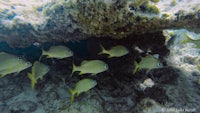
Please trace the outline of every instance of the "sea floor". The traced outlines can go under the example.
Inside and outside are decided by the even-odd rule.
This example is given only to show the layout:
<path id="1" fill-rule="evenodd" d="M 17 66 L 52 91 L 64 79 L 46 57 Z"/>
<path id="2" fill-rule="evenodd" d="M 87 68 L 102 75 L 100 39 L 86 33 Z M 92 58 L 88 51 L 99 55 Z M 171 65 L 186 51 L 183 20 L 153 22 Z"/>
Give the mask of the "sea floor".
<path id="1" fill-rule="evenodd" d="M 82 76 L 74 75 L 74 77 L 70 77 L 65 74 L 70 72 L 70 70 L 56 71 L 56 67 L 52 66 L 51 70 L 45 78 L 37 83 L 35 89 L 31 89 L 30 85 L 30 81 L 27 76 L 27 72 L 25 71 L 17 75 L 10 75 L 0 79 L 0 109 L 1 113 L 173 113 L 186 113 L 184 112 L 193 113 L 198 113 L 200 110 L 200 86 L 192 78 L 198 77 L 198 75 L 195 75 L 189 78 L 177 70 L 169 67 L 160 69 L 153 70 L 150 74 L 147 75 L 141 72 L 133 76 L 127 75 L 117 75 L 115 78 L 113 74 L 103 73 L 95 77 L 87 75 Z M 98 84 L 96 87 L 91 90 L 76 97 L 73 103 L 70 102 L 70 94 L 68 91 L 68 89 L 73 87 L 75 83 L 80 79 L 86 77 L 96 79 Z M 151 78 L 155 83 L 154 87 L 143 90 L 138 85 L 147 78 Z"/>
<path id="2" fill-rule="evenodd" d="M 159 54 L 161 58 L 166 56 L 167 51 L 162 38 L 154 38 L 161 36 L 157 34 L 151 38 L 150 34 L 143 36 L 144 40 L 140 40 L 141 36 L 133 42 L 132 39 L 124 42 L 121 41 L 117 42 L 105 40 L 102 44 L 109 47 L 118 44 L 126 45 L 130 49 L 130 54 L 119 58 L 106 58 L 108 57 L 103 55 L 101 56 L 97 55 L 100 50 L 99 45 L 100 41 L 94 40 L 87 44 L 89 57 L 84 55 L 86 53 L 82 46 L 75 45 L 75 49 L 74 50 L 75 54 L 73 57 L 60 60 L 42 58 L 41 62 L 49 66 L 50 70 L 43 78 L 42 80 L 39 80 L 34 89 L 31 89 L 29 77 L 26 74 L 32 70 L 30 68 L 23 71 L 18 74 L 13 74 L 0 78 L 0 113 L 199 113 L 200 109 L 200 86 L 197 82 L 200 75 L 195 73 L 188 75 L 180 70 L 174 68 L 166 65 L 165 61 L 163 62 L 164 66 L 161 68 L 154 69 L 148 72 L 144 71 L 140 71 L 133 75 L 134 63 L 132 62 L 147 54 L 139 53 L 133 47 L 138 47 L 148 54 Z M 105 61 L 109 66 L 109 70 L 94 76 L 86 74 L 84 75 L 79 75 L 75 72 L 72 77 L 70 76 L 72 69 L 72 63 L 79 64 L 84 60 L 90 60 L 93 59 L 97 59 Z M 76 97 L 73 103 L 70 102 L 70 97 L 69 88 L 74 88 L 75 83 L 84 78 L 90 78 L 97 81 L 97 86 L 96 86 L 87 92 L 83 93 Z M 145 80 L 149 80 L 153 81 L 153 85 L 145 88 L 140 86 Z M 33 50 L 29 50 L 30 54 L 29 56 L 32 57 Z M 77 54 L 81 51 L 84 53 L 78 56 Z M 152 53 L 147 53 L 150 47 Z M 32 59 L 27 56 L 26 57 L 30 60 Z M 77 52 L 77 48 L 81 50 Z M 84 43 L 84 47 L 86 48 Z M 34 60 L 30 62 L 36 61 Z"/>

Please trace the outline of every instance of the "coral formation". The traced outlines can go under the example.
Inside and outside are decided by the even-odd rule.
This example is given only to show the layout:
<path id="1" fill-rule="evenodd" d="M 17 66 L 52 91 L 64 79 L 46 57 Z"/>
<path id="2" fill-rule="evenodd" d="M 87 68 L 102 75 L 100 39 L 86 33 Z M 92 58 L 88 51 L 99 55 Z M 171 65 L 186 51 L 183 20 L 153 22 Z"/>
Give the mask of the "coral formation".
<path id="1" fill-rule="evenodd" d="M 178 1 L 176 5 L 173 1 L 155 0 L 122 0 L 124 1 L 116 0 L 90 0 L 86 1 L 82 0 L 65 0 L 45 1 L 41 0 L 20 2 L 20 0 L 16 0 L 15 2 L 5 1 L 0 1 L 1 6 L 0 11 L 0 23 L 1 27 L 0 36 L 0 41 L 5 41 L 14 46 L 23 47 L 35 43 L 39 43 L 50 42 L 54 41 L 61 42 L 74 41 L 83 39 L 89 36 L 102 37 L 111 37 L 117 39 L 123 38 L 131 34 L 140 34 L 157 32 L 167 28 L 180 28 L 182 27 L 194 30 L 199 31 L 200 7 L 198 0 L 192 0 L 188 3 L 187 0 Z"/>
<path id="2" fill-rule="evenodd" d="M 194 73 L 200 73 L 200 71 L 198 67 L 200 64 L 199 60 L 200 60 L 199 54 L 200 50 L 198 47 L 197 49 L 195 43 L 188 42 L 183 44 L 184 40 L 187 40 L 187 36 L 191 36 L 191 38 L 198 40 L 200 34 L 197 34 L 193 32 L 189 32 L 188 30 L 184 29 L 180 30 L 166 30 L 165 29 L 164 34 L 167 38 L 167 42 L 166 42 L 168 49 L 169 47 L 170 52 L 169 56 L 166 59 L 168 65 L 179 69 L 183 72 L 189 74 L 187 75 L 191 75 Z M 167 34 L 169 35 L 166 35 Z"/>
<path id="3" fill-rule="evenodd" d="M 140 32 L 144 32 L 140 29 L 143 29 L 142 26 L 146 26 L 148 27 L 149 20 L 153 21 L 158 19 L 159 9 L 152 3 L 148 3 L 151 1 L 147 0 L 139 0 L 131 1 L 127 0 L 121 1 L 115 0 L 117 1 L 112 1 L 112 3 L 108 4 L 106 2 L 99 0 L 101 1 L 91 1 L 93 0 L 87 1 L 79 0 L 76 5 L 77 11 L 78 12 L 76 16 L 74 16 L 76 21 L 82 26 L 83 30 L 84 33 L 99 37 L 102 36 L 109 36 L 115 38 L 122 38 L 136 31 L 137 31 L 137 35 Z M 141 28 L 138 29 L 138 27 L 141 27 Z"/>

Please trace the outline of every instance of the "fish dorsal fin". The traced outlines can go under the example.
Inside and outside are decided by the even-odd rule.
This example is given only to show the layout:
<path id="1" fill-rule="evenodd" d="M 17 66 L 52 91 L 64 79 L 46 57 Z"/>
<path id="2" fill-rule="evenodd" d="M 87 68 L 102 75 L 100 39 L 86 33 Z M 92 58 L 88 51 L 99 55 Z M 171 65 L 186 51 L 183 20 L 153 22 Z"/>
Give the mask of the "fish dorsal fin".
<path id="1" fill-rule="evenodd" d="M 81 62 L 81 66 L 82 65 L 88 62 L 88 60 L 84 60 Z"/>

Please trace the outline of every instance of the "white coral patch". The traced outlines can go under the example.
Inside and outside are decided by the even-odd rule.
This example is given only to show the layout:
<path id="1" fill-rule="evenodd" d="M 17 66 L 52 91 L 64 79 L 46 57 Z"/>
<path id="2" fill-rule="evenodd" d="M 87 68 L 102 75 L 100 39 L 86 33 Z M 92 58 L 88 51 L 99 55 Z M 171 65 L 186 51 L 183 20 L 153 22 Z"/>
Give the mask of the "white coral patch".
<path id="1" fill-rule="evenodd" d="M 158 9 L 160 10 L 161 14 L 167 14 L 170 16 L 167 18 L 172 19 L 176 18 L 176 15 L 175 14 L 180 11 L 183 11 L 185 15 L 186 14 L 191 13 L 196 11 L 200 9 L 200 1 L 198 0 L 159 0 L 161 1 L 155 4 Z M 174 2 L 173 1 L 177 3 L 175 4 L 171 3 Z"/>
<path id="2" fill-rule="evenodd" d="M 33 26 L 36 31 L 39 27 L 40 27 L 44 28 L 47 23 L 47 21 L 49 18 L 46 14 L 46 10 L 48 10 L 48 8 L 45 8 L 45 11 L 44 8 L 45 6 L 50 3 L 54 3 L 58 5 L 60 4 L 60 5 L 64 3 L 65 2 L 66 4 L 66 1 L 64 0 L 0 0 L 0 19 L 1 19 L 0 23 L 7 27 L 7 28 L 11 28 L 15 25 L 22 24 L 29 25 L 29 24 Z"/>
<path id="3" fill-rule="evenodd" d="M 192 38 L 196 39 L 199 34 L 195 34 L 194 32 L 190 32 L 184 29 L 180 30 L 174 30 L 175 35 L 174 36 L 171 40 L 174 40 L 170 43 L 169 41 L 168 48 L 170 49 L 170 53 L 168 57 L 166 59 L 168 65 L 179 69 L 185 73 L 188 73 L 186 74 L 190 75 L 194 72 L 196 72 L 200 73 L 200 69 L 199 71 L 198 67 L 200 64 L 199 59 L 200 61 L 200 49 L 198 48 L 196 48 L 195 44 L 191 43 L 182 43 L 186 38 L 185 33 L 186 33 L 193 37 Z"/>

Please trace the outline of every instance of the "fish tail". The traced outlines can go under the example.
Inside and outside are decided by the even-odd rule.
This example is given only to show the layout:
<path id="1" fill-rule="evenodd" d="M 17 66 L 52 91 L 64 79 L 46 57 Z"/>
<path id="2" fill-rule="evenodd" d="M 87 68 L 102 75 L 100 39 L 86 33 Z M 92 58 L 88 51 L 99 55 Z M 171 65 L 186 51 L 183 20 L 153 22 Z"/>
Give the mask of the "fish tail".
<path id="1" fill-rule="evenodd" d="M 138 71 L 139 67 L 139 65 L 135 60 L 134 62 L 134 67 L 133 74 L 134 74 Z"/>
<path id="2" fill-rule="evenodd" d="M 38 61 L 40 62 L 41 59 L 43 55 L 41 54 Z"/>
<path id="3" fill-rule="evenodd" d="M 46 53 L 44 49 L 42 49 L 42 52 L 39 58 L 39 62 L 44 54 L 45 56 L 45 52 Z"/>
<path id="4" fill-rule="evenodd" d="M 74 90 L 70 89 L 69 88 L 70 95 L 71 93 L 70 100 L 71 104 L 74 100 L 75 94 L 76 94 Z"/>
<path id="5" fill-rule="evenodd" d="M 97 54 L 99 55 L 107 53 L 107 50 L 104 48 L 102 44 L 100 44 L 100 47 L 102 51 Z"/>
<path id="6" fill-rule="evenodd" d="M 72 66 L 72 70 L 71 77 L 76 70 L 77 72 L 77 67 L 73 62 Z"/>
<path id="7" fill-rule="evenodd" d="M 35 78 L 34 74 L 30 73 L 28 73 L 28 76 L 31 81 L 31 88 L 34 89 L 35 85 L 37 82 Z"/>

